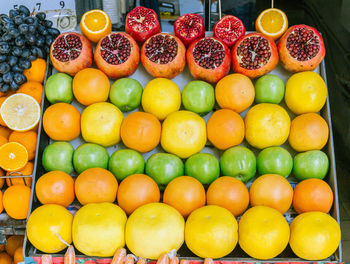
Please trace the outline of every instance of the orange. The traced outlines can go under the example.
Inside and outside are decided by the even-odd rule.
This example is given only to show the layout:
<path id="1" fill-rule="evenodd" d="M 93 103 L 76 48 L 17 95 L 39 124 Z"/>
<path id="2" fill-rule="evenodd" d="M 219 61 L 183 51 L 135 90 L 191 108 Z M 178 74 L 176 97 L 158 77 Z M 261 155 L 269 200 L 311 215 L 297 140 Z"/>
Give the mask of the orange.
<path id="1" fill-rule="evenodd" d="M 100 39 L 106 35 L 110 34 L 112 29 L 111 21 L 109 17 L 106 12 L 103 11 L 98 9 L 94 9 L 87 12 L 83 14 L 80 25 L 81 31 L 85 37 L 86 36 L 90 41 L 97 43 Z"/>
<path id="2" fill-rule="evenodd" d="M 245 129 L 244 122 L 240 115 L 233 111 L 229 109 L 222 109 L 213 113 L 209 119 L 207 123 L 207 132 L 208 140 L 217 148 L 221 150 L 225 150 L 233 146 L 239 145 L 244 139 Z"/>
<path id="3" fill-rule="evenodd" d="M 275 174 L 266 174 L 259 177 L 254 181 L 249 190 L 250 199 L 251 207 L 261 205 L 271 207 L 277 210 L 283 214 L 289 209 L 292 203 L 293 197 L 293 189 L 289 182 L 283 177 L 279 175 Z"/>
<path id="4" fill-rule="evenodd" d="M 0 252 L 3 252 L 5 249 L 5 245 L 0 245 Z"/>
<path id="5" fill-rule="evenodd" d="M 308 179 L 298 183 L 294 190 L 293 205 L 296 212 L 300 214 L 301 213 L 313 211 L 318 211 L 322 212 L 327 213 L 329 212 L 332 206 L 333 202 L 333 192 L 330 186 L 324 181 L 320 179 Z"/>
<path id="6" fill-rule="evenodd" d="M 37 138 L 38 136 L 36 132 L 32 131 L 20 132 L 15 131 L 13 132 L 12 132 L 9 138 L 9 142 L 16 142 L 22 144 L 27 149 L 28 155 L 28 160 L 31 160 L 35 158 L 37 143 Z"/>
<path id="7" fill-rule="evenodd" d="M 31 62 L 32 66 L 28 69 L 24 70 L 23 74 L 26 76 L 28 82 L 29 81 L 35 81 L 41 83 L 45 82 L 44 81 L 46 70 L 46 62 L 45 60 L 41 58 L 38 58 Z"/>
<path id="8" fill-rule="evenodd" d="M 1 190 L 5 182 L 5 179 L 4 178 L 0 178 L 0 190 Z M 1 168 L 0 170 L 0 176 L 4 176 L 5 174 L 5 173 Z M 1 204 L 2 206 L 2 203 Z"/>
<path id="9" fill-rule="evenodd" d="M 5 144 L 0 147 L 0 167 L 7 171 L 17 171 L 21 169 L 27 164 L 28 160 L 28 153 L 26 149 L 22 144 L 15 142 L 10 142 Z"/>
<path id="10" fill-rule="evenodd" d="M 163 202 L 175 208 L 185 217 L 189 216 L 193 211 L 205 205 L 206 199 L 205 191 L 203 185 L 196 179 L 192 177 L 188 176 L 182 176 L 174 179 L 168 184 L 164 192 L 163 197 Z"/>
<path id="11" fill-rule="evenodd" d="M 232 110 L 238 113 L 242 112 L 251 106 L 254 100 L 255 95 L 255 91 L 254 86 L 251 80 L 246 76 L 242 74 L 234 73 L 236 74 L 231 74 L 221 79 L 217 84 L 215 90 L 215 96 L 217 102 L 221 108 L 227 108 Z"/>
<path id="12" fill-rule="evenodd" d="M 150 151 L 156 147 L 159 143 L 161 135 L 161 124 L 159 120 L 152 114 L 144 112 L 133 112 L 126 117 L 123 121 L 121 125 L 121 137 L 124 144 L 129 148 L 136 150 L 140 152 L 146 152 Z"/>
<path id="13" fill-rule="evenodd" d="M 20 247 L 15 250 L 13 258 L 14 258 L 14 263 L 17 264 L 18 262 L 22 262 L 24 261 L 23 250 L 23 246 Z"/>
<path id="14" fill-rule="evenodd" d="M 8 143 L 8 139 L 4 138 L 6 137 L 0 136 L 0 147 L 5 144 Z"/>
<path id="15" fill-rule="evenodd" d="M 74 189 L 74 181 L 72 177 L 68 174 L 62 171 L 52 171 L 43 175 L 37 180 L 35 188 L 36 194 L 39 201 L 43 204 L 57 204 L 66 207 L 71 204 L 74 200 L 75 196 Z"/>
<path id="16" fill-rule="evenodd" d="M 27 162 L 27 163 L 22 169 L 15 172 L 7 172 L 6 175 L 9 176 L 25 176 L 32 175 L 34 167 L 34 166 L 33 162 Z M 26 186 L 31 187 L 32 183 L 32 178 L 30 177 L 24 177 L 22 178 L 7 178 L 6 181 L 7 185 L 9 186 L 21 184 Z"/>
<path id="17" fill-rule="evenodd" d="M 107 101 L 109 93 L 110 87 L 110 83 L 108 78 L 106 74 L 100 70 L 93 68 L 87 68 L 78 72 L 75 76 L 73 80 L 73 92 L 74 96 L 79 103 L 86 106 L 95 103 Z"/>
<path id="18" fill-rule="evenodd" d="M 3 126 L 0 125 L 0 136 L 2 136 L 6 138 L 7 139 L 8 139 L 10 134 L 11 134 L 12 130 L 7 127 Z"/>
<path id="19" fill-rule="evenodd" d="M 83 205 L 90 203 L 113 202 L 115 201 L 117 194 L 118 187 L 118 183 L 116 179 L 112 173 L 107 170 L 100 168 L 91 168 L 86 170 L 78 176 L 75 182 L 75 190 L 76 196 L 79 202 Z"/>
<path id="20" fill-rule="evenodd" d="M 289 138 L 288 139 L 289 143 L 294 150 L 301 152 L 312 150 L 319 150 L 323 148 L 326 144 L 328 140 L 329 134 L 329 130 L 327 122 L 319 115 L 315 113 L 309 113 L 300 115 L 293 119 L 291 123 Z"/>
<path id="21" fill-rule="evenodd" d="M 0 192 L 0 214 L 2 212 L 4 208 L 3 205 L 3 195 L 1 191 Z"/>
<path id="22" fill-rule="evenodd" d="M 237 179 L 229 176 L 222 176 L 213 182 L 209 187 L 206 194 L 207 198 L 207 205 L 215 205 L 226 208 L 228 210 L 236 217 L 240 216 L 247 208 L 249 204 L 249 193 L 247 188 L 244 183 Z"/>
<path id="23" fill-rule="evenodd" d="M 282 10 L 275 8 L 270 8 L 265 10 L 264 10 L 258 17 L 255 24 L 256 26 L 256 31 L 261 33 L 275 40 L 279 39 L 287 29 L 288 27 L 288 20 L 286 15 Z"/>
<path id="24" fill-rule="evenodd" d="M 1 252 L 0 255 L 0 264 L 12 264 L 12 258 L 5 252 Z"/>
<path id="25" fill-rule="evenodd" d="M 0 125 L 6 127 L 7 127 L 6 123 L 4 121 L 1 116 L 1 113 L 0 115 Z M 0 97 L 0 107 L 1 107 L 3 103 L 7 98 L 7 96 L 3 96 L 5 97 Z"/>
<path id="26" fill-rule="evenodd" d="M 13 257 L 16 250 L 18 248 L 22 246 L 23 246 L 24 238 L 24 236 L 22 235 L 13 235 L 7 238 L 7 243 L 5 247 L 6 251 L 9 256 Z"/>
<path id="27" fill-rule="evenodd" d="M 80 113 L 75 107 L 70 104 L 64 103 L 57 103 L 47 108 L 43 116 L 43 127 L 47 135 L 52 139 L 58 141 L 70 141 L 78 137 L 80 133 Z"/>
<path id="28" fill-rule="evenodd" d="M 8 187 L 4 193 L 3 198 L 3 204 L 4 208 L 9 216 L 15 219 L 24 219 L 28 216 L 29 208 L 30 204 L 31 190 L 28 186 L 22 185 L 14 185 L 9 187 Z"/>
<path id="29" fill-rule="evenodd" d="M 141 206 L 146 204 L 160 201 L 160 192 L 158 186 L 154 180 L 148 176 L 144 174 L 135 174 L 127 177 L 121 182 L 119 187 L 117 196 L 118 204 L 129 216 L 133 211 Z"/>
<path id="30" fill-rule="evenodd" d="M 21 85 L 16 93 L 21 93 L 26 94 L 33 97 L 39 104 L 40 105 L 41 105 L 43 92 L 43 86 L 40 82 L 34 81 L 27 81 L 27 82 Z"/>

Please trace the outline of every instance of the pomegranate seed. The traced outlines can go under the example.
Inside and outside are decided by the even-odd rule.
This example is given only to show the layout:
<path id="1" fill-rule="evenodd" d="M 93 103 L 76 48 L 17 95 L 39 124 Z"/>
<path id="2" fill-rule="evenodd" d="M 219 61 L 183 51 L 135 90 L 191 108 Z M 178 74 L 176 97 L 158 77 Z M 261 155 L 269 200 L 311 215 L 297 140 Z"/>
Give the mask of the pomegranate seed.
<path id="1" fill-rule="evenodd" d="M 123 63 L 129 58 L 131 50 L 131 45 L 129 40 L 124 36 L 120 34 L 116 33 L 108 36 L 103 39 L 101 43 L 101 50 L 100 48 L 101 55 L 104 60 L 110 64 L 114 65 L 118 65 Z"/>
<path id="2" fill-rule="evenodd" d="M 75 35 L 71 35 L 67 34 L 69 35 L 64 35 L 58 38 L 53 44 L 53 49 L 52 53 L 55 59 L 56 59 L 63 62 L 70 61 L 75 59 L 80 55 L 82 47 L 82 43 L 79 37 Z"/>

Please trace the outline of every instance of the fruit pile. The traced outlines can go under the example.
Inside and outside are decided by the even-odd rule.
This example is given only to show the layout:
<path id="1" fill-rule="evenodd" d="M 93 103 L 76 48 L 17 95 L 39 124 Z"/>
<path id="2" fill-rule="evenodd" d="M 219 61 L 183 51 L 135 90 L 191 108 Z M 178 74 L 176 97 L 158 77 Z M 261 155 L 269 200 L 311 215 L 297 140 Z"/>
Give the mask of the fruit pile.
<path id="1" fill-rule="evenodd" d="M 13 235 L 7 237 L 7 244 L 5 245 L 1 245 L 0 248 L 0 259 L 1 263 L 7 264 L 11 264 L 15 263 L 16 264 L 24 261 L 23 250 L 24 235 Z"/>

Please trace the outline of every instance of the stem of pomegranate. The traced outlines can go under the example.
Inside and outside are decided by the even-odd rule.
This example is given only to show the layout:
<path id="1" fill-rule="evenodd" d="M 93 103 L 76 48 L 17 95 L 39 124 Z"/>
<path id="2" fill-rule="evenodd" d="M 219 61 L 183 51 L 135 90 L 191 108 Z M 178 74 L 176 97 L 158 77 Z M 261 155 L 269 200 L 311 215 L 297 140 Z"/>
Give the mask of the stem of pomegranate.
<path id="1" fill-rule="evenodd" d="M 271 8 L 274 8 L 274 0 L 271 0 Z"/>

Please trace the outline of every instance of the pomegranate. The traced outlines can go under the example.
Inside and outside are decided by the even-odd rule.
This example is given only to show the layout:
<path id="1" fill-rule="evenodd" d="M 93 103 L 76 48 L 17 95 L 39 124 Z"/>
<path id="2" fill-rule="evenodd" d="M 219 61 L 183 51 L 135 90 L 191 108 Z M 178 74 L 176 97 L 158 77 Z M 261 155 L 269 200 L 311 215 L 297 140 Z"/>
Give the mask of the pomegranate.
<path id="1" fill-rule="evenodd" d="M 246 35 L 237 41 L 232 51 L 232 63 L 234 72 L 241 73 L 251 78 L 256 78 L 266 74 L 271 71 L 277 66 L 278 62 L 278 55 L 277 48 L 274 41 L 271 38 L 267 37 L 260 33 L 251 33 Z"/>
<path id="2" fill-rule="evenodd" d="M 238 18 L 234 16 L 230 15 L 225 15 L 227 16 L 222 17 L 215 25 L 213 29 L 214 37 L 218 38 L 219 39 L 223 42 L 230 48 L 233 46 L 240 37 L 245 35 L 246 30 L 244 25 L 242 21 Z"/>
<path id="3" fill-rule="evenodd" d="M 318 31 L 314 28 L 306 25 L 296 25 L 289 28 L 284 34 L 281 38 L 278 43 L 278 50 L 279 54 L 282 64 L 286 70 L 293 72 L 307 71 L 314 70 L 320 63 L 323 59 L 325 55 L 325 49 L 322 37 Z"/>
<path id="4" fill-rule="evenodd" d="M 158 20 L 157 14 L 151 9 L 139 6 L 135 8 L 127 14 L 126 18 L 125 27 L 125 31 L 133 37 L 138 43 L 142 43 L 150 37 L 160 32 L 161 32 L 160 24 Z"/>
<path id="5" fill-rule="evenodd" d="M 143 45 L 141 49 L 141 60 L 144 66 L 148 73 L 155 77 L 173 78 L 183 71 L 185 66 L 185 55 L 186 49 L 180 39 L 173 35 L 165 33 L 159 33 L 149 38 Z"/>
<path id="6" fill-rule="evenodd" d="M 187 61 L 189 69 L 191 73 L 194 78 L 203 80 L 212 83 L 216 83 L 222 78 L 227 75 L 230 69 L 230 51 L 224 43 L 217 39 L 213 37 L 207 37 L 194 41 L 189 47 L 186 54 Z"/>
<path id="7" fill-rule="evenodd" d="M 134 73 L 139 65 L 140 59 L 139 48 L 135 40 L 131 36 L 126 33 L 120 32 L 116 33 L 112 33 L 102 38 L 98 43 L 95 49 L 94 57 L 97 67 L 101 70 L 108 76 L 114 79 L 128 76 Z"/>
<path id="8" fill-rule="evenodd" d="M 51 46 L 50 51 L 50 58 L 54 67 L 59 71 L 69 74 L 73 76 L 78 72 L 86 68 L 91 67 L 92 63 L 92 47 L 90 42 L 83 36 L 77 33 L 73 32 L 67 32 L 59 35 L 54 41 Z"/>
<path id="9" fill-rule="evenodd" d="M 205 29 L 203 19 L 200 15 L 196 14 L 186 14 L 177 18 L 174 24 L 174 31 L 176 36 L 187 46 L 192 42 L 197 39 L 202 38 L 205 36 Z"/>

